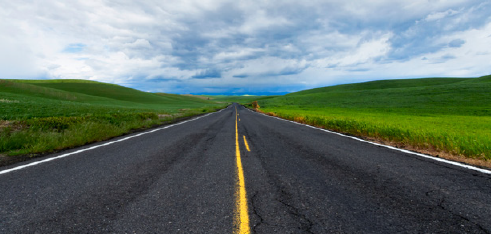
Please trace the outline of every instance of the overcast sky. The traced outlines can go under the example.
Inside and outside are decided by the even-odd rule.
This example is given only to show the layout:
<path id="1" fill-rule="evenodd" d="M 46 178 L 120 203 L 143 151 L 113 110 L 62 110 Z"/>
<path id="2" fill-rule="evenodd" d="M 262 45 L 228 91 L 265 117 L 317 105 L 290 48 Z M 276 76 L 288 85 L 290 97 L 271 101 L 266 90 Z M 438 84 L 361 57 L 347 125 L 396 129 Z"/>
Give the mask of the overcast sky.
<path id="1" fill-rule="evenodd" d="M 0 77 L 22 79 L 86 79 L 118 84 L 146 91 L 176 93 L 212 93 L 243 94 L 289 92 L 329 85 L 383 79 L 426 77 L 473 77 L 491 74 L 491 0 L 374 0 L 274 1 L 170 0 L 110 1 L 0 0 Z"/>

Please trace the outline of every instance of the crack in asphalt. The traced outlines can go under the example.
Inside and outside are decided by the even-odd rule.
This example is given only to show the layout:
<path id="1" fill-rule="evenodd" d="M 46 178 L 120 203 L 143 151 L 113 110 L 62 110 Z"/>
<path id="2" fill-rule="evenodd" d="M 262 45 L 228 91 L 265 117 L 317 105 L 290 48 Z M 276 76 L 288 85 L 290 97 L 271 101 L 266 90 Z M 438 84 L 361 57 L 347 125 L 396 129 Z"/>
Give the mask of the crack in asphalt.
<path id="1" fill-rule="evenodd" d="M 315 233 L 311 230 L 314 224 L 307 216 L 301 213 L 299 208 L 296 207 L 289 204 L 287 201 L 290 200 L 291 195 L 281 188 L 281 181 L 270 173 L 269 170 L 266 170 L 266 176 L 273 186 L 276 187 L 276 196 L 279 196 L 275 200 L 279 202 L 282 206 L 286 207 L 287 213 L 296 218 L 300 225 L 299 229 L 307 233 Z M 263 217 L 259 214 L 256 203 L 259 192 L 257 190 L 251 198 L 252 208 L 254 213 L 260 220 L 258 224 L 253 227 L 253 232 L 256 233 L 259 231 L 257 229 L 260 225 L 265 224 L 270 225 L 270 224 L 265 221 Z M 266 169 L 267 168 L 264 161 L 266 158 L 261 150 L 259 150 L 256 155 L 260 160 L 261 166 Z M 272 225 L 273 226 L 278 226 L 276 225 Z"/>
<path id="2" fill-rule="evenodd" d="M 448 209 L 444 206 L 444 204 L 446 201 L 446 197 L 444 196 L 442 196 L 441 200 L 440 198 L 437 205 L 435 206 L 442 210 L 451 214 L 474 225 L 480 229 L 482 231 L 487 234 L 491 234 L 491 232 L 490 231 L 486 229 L 478 223 L 473 221 L 466 217 L 458 213 L 456 213 Z M 440 192 L 442 190 L 440 189 L 433 189 L 435 190 L 430 190 L 425 193 L 425 195 L 429 198 L 434 198 L 431 194 L 436 192 Z"/>
<path id="3" fill-rule="evenodd" d="M 307 233 L 313 233 L 311 234 L 315 233 L 311 231 L 314 224 L 305 214 L 302 214 L 298 208 L 294 206 L 289 204 L 287 201 L 291 195 L 290 195 L 282 189 L 279 190 L 280 194 L 280 198 L 276 200 L 286 207 L 289 214 L 294 216 L 298 218 L 300 222 L 300 230 L 304 231 Z"/>
<path id="4" fill-rule="evenodd" d="M 296 155 L 315 162 L 331 174 L 336 174 L 346 182 L 351 185 L 350 188 L 363 189 L 363 194 L 385 206 L 400 212 L 405 215 L 410 215 L 409 211 L 414 209 L 414 205 L 433 207 L 441 212 L 449 214 L 454 217 L 454 221 L 459 219 L 471 226 L 473 226 L 481 232 L 491 234 L 486 228 L 478 224 L 475 219 L 474 222 L 463 216 L 458 214 L 457 210 L 451 209 L 445 209 L 445 205 L 450 201 L 441 190 L 427 191 L 426 195 L 429 199 L 425 200 L 411 199 L 402 199 L 406 193 L 404 191 L 409 190 L 408 186 L 400 183 L 400 173 L 397 171 L 389 171 L 393 174 L 387 174 L 387 169 L 379 164 L 376 167 L 366 171 L 354 170 L 351 165 L 345 164 L 334 156 L 329 155 L 331 152 L 316 154 L 316 148 L 311 148 L 307 145 L 299 144 L 294 135 L 290 136 L 283 134 L 274 126 L 268 124 L 264 124 L 258 127 L 269 133 L 268 138 L 274 138 L 278 141 L 283 141 L 287 145 L 296 150 Z M 263 153 L 261 149 L 268 148 L 265 143 L 258 146 L 258 157 L 262 166 L 266 171 L 268 176 L 281 194 L 280 198 L 276 200 L 287 208 L 289 212 L 292 216 L 296 216 L 301 223 L 301 229 L 309 233 L 313 233 L 312 229 L 313 223 L 307 216 L 301 213 L 305 211 L 289 204 L 298 204 L 292 201 L 285 192 L 289 190 L 279 189 L 282 179 L 277 177 L 271 172 L 267 162 L 269 158 L 267 152 Z M 408 170 L 416 170 L 417 166 L 405 165 L 401 165 Z M 474 177 L 486 178 L 489 181 L 491 177 L 473 173 Z M 409 194 L 414 196 L 418 194 L 425 194 L 424 189 Z M 408 216 L 417 220 L 424 221 L 425 219 L 421 216 Z M 453 170 L 462 171 L 452 166 L 442 166 Z M 429 163 L 435 164 L 441 167 L 441 163 L 433 162 Z M 420 161 L 428 162 L 428 160 L 417 158 Z M 429 182 L 426 186 L 433 186 Z M 413 179 L 410 177 L 405 177 L 405 179 Z M 435 176 L 433 172 L 429 176 Z M 442 228 L 442 226 L 438 226 L 434 228 Z M 441 176 L 447 175 L 443 172 Z"/>
<path id="5" fill-rule="evenodd" d="M 252 229 L 253 233 L 257 233 L 256 227 L 257 228 L 264 223 L 265 224 L 267 224 L 261 215 L 260 215 L 256 205 L 256 198 L 259 192 L 257 191 L 256 191 L 251 198 L 251 204 L 252 210 L 255 216 L 257 216 L 259 218 L 259 222 L 254 225 Z"/>

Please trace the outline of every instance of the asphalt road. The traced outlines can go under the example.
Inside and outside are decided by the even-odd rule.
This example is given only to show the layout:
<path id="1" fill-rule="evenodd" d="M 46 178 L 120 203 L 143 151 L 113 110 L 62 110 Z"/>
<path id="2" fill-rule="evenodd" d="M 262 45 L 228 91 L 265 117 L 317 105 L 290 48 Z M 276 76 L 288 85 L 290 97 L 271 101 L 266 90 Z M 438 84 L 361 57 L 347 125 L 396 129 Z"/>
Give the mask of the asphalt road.
<path id="1" fill-rule="evenodd" d="M 491 233 L 491 175 L 366 143 L 255 113 L 235 104 L 222 111 L 171 127 L 140 135 L 135 134 L 91 145 L 67 151 L 31 161 L 0 168 L 0 213 L 0 233 L 238 233 L 240 226 L 248 218 L 247 229 L 254 233 Z M 88 150 L 13 171 L 6 170 L 82 150 Z M 245 180 L 245 203 L 240 205 L 240 172 Z M 242 163 L 242 171 L 238 169 L 238 160 Z"/>

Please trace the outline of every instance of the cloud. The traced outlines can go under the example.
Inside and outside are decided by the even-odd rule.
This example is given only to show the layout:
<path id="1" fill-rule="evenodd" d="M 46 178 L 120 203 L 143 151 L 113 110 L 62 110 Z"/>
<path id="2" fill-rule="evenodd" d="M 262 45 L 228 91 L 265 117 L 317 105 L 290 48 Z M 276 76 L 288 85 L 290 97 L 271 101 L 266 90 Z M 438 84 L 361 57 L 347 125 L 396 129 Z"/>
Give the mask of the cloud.
<path id="1" fill-rule="evenodd" d="M 245 21 L 239 28 L 238 32 L 249 35 L 257 33 L 258 31 L 265 30 L 265 31 L 270 30 L 273 28 L 287 26 L 291 24 L 287 19 L 282 16 L 270 16 L 263 10 L 259 10 L 252 15 L 248 17 Z"/>
<path id="2" fill-rule="evenodd" d="M 284 59 L 272 57 L 262 57 L 260 58 L 246 61 L 242 63 L 240 67 L 229 70 L 227 73 L 232 75 L 234 77 L 238 77 L 242 78 L 249 77 L 257 77 L 280 76 L 291 75 L 300 73 L 307 68 L 306 61 L 300 61 L 292 59 Z"/>
<path id="3" fill-rule="evenodd" d="M 442 12 L 437 12 L 429 14 L 424 20 L 427 21 L 433 21 L 442 19 L 446 17 L 451 16 L 458 14 L 458 11 L 452 10 L 454 9 L 449 9 L 449 10 Z"/>
<path id="4" fill-rule="evenodd" d="M 456 48 L 461 47 L 464 43 L 465 45 L 465 40 L 460 39 L 456 39 L 451 41 L 450 41 L 448 45 L 449 47 L 453 47 Z"/>
<path id="5" fill-rule="evenodd" d="M 444 63 L 448 61 L 449 60 L 455 59 L 458 58 L 454 55 L 450 54 L 445 54 L 441 56 L 433 59 L 432 62 L 436 64 L 439 63 Z"/>
<path id="6" fill-rule="evenodd" d="M 126 85 L 144 90 L 177 93 L 228 92 L 288 92 L 310 87 L 385 78 L 399 78 L 429 76 L 477 76 L 491 73 L 486 61 L 490 61 L 491 4 L 485 1 L 473 0 L 434 1 L 418 0 L 389 0 L 367 1 L 317 0 L 300 2 L 291 0 L 279 1 L 251 1 L 241 2 L 225 0 L 153 1 L 70 1 L 48 0 L 41 2 L 20 0 L 15 2 L 3 1 L 0 11 L 0 78 L 50 78 L 89 79 Z"/>
<path id="7" fill-rule="evenodd" d="M 213 57 L 214 60 L 222 61 L 227 60 L 240 60 L 250 58 L 255 56 L 262 52 L 266 51 L 265 50 L 261 48 L 235 48 L 230 51 L 226 51 L 220 52 Z"/>
<path id="8" fill-rule="evenodd" d="M 195 75 L 191 77 L 197 79 L 216 78 L 220 78 L 221 76 L 221 72 L 215 69 L 208 69 L 201 71 Z"/>

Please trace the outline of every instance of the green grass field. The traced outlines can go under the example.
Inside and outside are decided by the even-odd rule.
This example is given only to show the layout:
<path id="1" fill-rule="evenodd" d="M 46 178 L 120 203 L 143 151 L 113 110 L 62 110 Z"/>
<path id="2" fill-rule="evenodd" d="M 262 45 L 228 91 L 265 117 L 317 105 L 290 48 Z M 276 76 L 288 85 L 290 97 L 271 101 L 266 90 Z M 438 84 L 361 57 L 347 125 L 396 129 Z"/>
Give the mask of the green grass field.
<path id="1" fill-rule="evenodd" d="M 0 80 L 0 154 L 14 155 L 47 152 L 77 146 L 118 136 L 136 129 L 145 128 L 174 121 L 175 119 L 210 112 L 226 106 L 217 102 L 205 100 L 195 97 L 158 93 L 148 93 L 116 85 L 82 80 Z"/>
<path id="2" fill-rule="evenodd" d="M 349 134 L 387 142 L 402 147 L 433 152 L 440 152 L 487 160 L 491 160 L 491 75 L 478 78 L 436 78 L 376 81 L 363 83 L 333 86 L 302 91 L 268 99 L 258 100 L 262 111 L 284 118 L 298 121 Z"/>
<path id="3" fill-rule="evenodd" d="M 280 96 L 188 96 L 158 93 L 148 93 L 116 85 L 80 80 L 0 80 L 0 154 L 16 155 L 46 152 L 73 147 L 118 136 L 136 129 L 145 128 L 173 121 L 177 118 L 209 112 L 225 106 L 231 102 L 248 103 L 257 100 L 262 111 L 281 117 L 349 134 L 385 142 L 402 147 L 433 152 L 440 152 L 487 160 L 491 160 L 491 76 L 476 78 L 436 78 L 377 81 L 312 89 Z"/>

